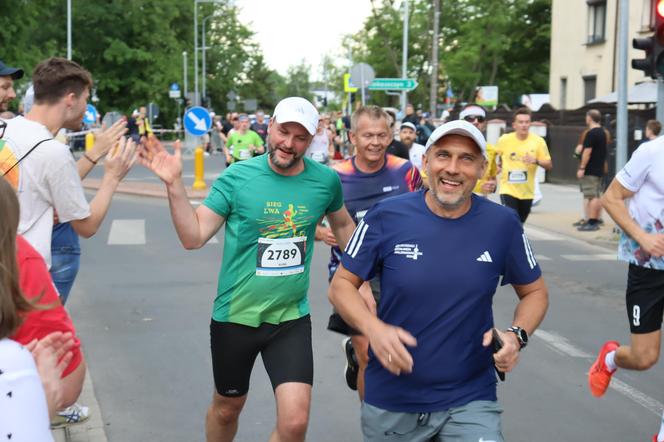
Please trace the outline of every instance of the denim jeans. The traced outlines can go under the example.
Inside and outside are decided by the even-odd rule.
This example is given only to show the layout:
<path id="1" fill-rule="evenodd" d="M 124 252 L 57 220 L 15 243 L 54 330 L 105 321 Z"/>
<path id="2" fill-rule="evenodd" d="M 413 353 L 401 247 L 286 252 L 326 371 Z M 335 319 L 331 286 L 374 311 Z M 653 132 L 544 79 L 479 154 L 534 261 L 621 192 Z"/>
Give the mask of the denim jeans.
<path id="1" fill-rule="evenodd" d="M 59 293 L 62 304 L 65 304 L 72 287 L 80 266 L 80 244 L 78 236 L 69 223 L 61 223 L 54 226 L 51 245 L 52 261 L 50 272 L 53 281 Z"/>

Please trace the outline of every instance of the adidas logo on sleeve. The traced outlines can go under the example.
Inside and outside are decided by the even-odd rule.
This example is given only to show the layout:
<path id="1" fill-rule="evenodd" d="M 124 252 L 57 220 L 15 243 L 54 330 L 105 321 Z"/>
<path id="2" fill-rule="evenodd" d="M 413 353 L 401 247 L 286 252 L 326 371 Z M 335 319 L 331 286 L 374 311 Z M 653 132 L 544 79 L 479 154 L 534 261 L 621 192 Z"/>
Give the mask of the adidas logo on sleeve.
<path id="1" fill-rule="evenodd" d="M 484 251 L 476 260 L 476 261 L 489 263 L 493 262 L 490 254 L 489 251 Z"/>

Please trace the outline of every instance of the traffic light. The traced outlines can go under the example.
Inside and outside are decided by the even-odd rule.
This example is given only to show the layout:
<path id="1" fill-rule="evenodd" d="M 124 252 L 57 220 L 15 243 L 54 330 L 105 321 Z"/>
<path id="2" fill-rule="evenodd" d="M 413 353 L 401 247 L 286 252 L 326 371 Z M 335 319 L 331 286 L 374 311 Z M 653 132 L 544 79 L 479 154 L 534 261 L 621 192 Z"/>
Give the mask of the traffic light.
<path id="1" fill-rule="evenodd" d="M 654 70 L 654 53 L 655 39 L 654 35 L 649 37 L 637 38 L 633 38 L 632 45 L 634 49 L 645 51 L 645 58 L 639 59 L 632 59 L 631 64 L 632 68 L 634 69 L 643 71 L 645 75 L 656 78 L 656 73 Z"/>
<path id="2" fill-rule="evenodd" d="M 632 60 L 631 65 L 633 69 L 640 70 L 654 79 L 664 73 L 664 0 L 652 0 L 652 19 L 651 23 L 654 31 L 653 35 L 648 37 L 636 38 L 632 39 L 632 45 L 634 49 L 645 51 L 645 58 Z"/>
<path id="3" fill-rule="evenodd" d="M 664 0 L 653 0 L 654 14 L 654 41 L 653 56 L 654 71 L 653 79 L 664 74 Z"/>

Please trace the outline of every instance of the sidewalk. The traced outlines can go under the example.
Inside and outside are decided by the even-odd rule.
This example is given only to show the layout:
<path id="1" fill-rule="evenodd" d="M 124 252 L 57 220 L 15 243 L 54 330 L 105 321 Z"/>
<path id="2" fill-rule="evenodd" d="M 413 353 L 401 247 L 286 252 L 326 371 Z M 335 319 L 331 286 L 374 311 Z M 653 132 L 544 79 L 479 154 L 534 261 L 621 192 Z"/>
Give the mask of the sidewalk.
<path id="1" fill-rule="evenodd" d="M 615 224 L 605 211 L 602 215 L 604 223 L 599 230 L 592 232 L 580 232 L 572 224 L 582 218 L 582 196 L 577 185 L 558 185 L 545 183 L 540 186 L 544 198 L 538 205 L 534 207 L 526 223 L 538 227 L 568 236 L 616 251 L 617 247 L 618 234 L 614 232 Z"/>

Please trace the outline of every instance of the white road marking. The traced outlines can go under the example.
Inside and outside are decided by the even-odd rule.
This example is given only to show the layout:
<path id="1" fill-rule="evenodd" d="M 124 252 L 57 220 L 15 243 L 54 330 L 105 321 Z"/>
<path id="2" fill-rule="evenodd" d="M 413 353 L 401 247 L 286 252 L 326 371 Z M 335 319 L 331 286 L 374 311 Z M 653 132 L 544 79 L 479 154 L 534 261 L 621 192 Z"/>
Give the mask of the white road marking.
<path id="1" fill-rule="evenodd" d="M 146 244 L 145 225 L 145 219 L 115 219 L 112 223 L 107 243 L 110 245 L 142 245 Z"/>
<path id="2" fill-rule="evenodd" d="M 213 235 L 208 241 L 206 244 L 218 244 L 219 242 L 218 238 L 217 237 Z"/>
<path id="3" fill-rule="evenodd" d="M 555 333 L 539 329 L 535 331 L 535 336 L 543 340 L 561 354 L 577 358 L 591 358 L 591 355 L 576 347 L 565 338 Z"/>
<path id="4" fill-rule="evenodd" d="M 572 261 L 618 261 L 615 253 L 610 254 L 569 254 L 561 255 L 562 258 Z"/>
<path id="5" fill-rule="evenodd" d="M 664 404 L 644 394 L 638 390 L 619 380 L 614 375 L 609 386 L 611 388 L 622 394 L 638 404 L 642 406 L 657 416 L 661 416 L 662 411 L 664 408 Z"/>
<path id="6" fill-rule="evenodd" d="M 546 256 L 537 254 L 536 254 L 535 257 L 537 261 L 550 261 L 553 259 Z"/>
<path id="7" fill-rule="evenodd" d="M 564 239 L 562 236 L 548 232 L 544 230 L 534 227 L 530 225 L 526 225 L 527 226 L 523 226 L 527 236 L 530 240 L 545 241 L 560 241 Z"/>
<path id="8" fill-rule="evenodd" d="M 661 413 L 664 408 L 664 404 L 632 387 L 619 379 L 614 374 L 609 387 L 636 403 L 640 405 L 657 416 L 661 416 Z M 595 356 L 589 354 L 571 343 L 565 338 L 555 333 L 539 329 L 533 335 L 543 340 L 555 351 L 563 355 L 576 358 L 583 358 L 592 361 Z"/>

